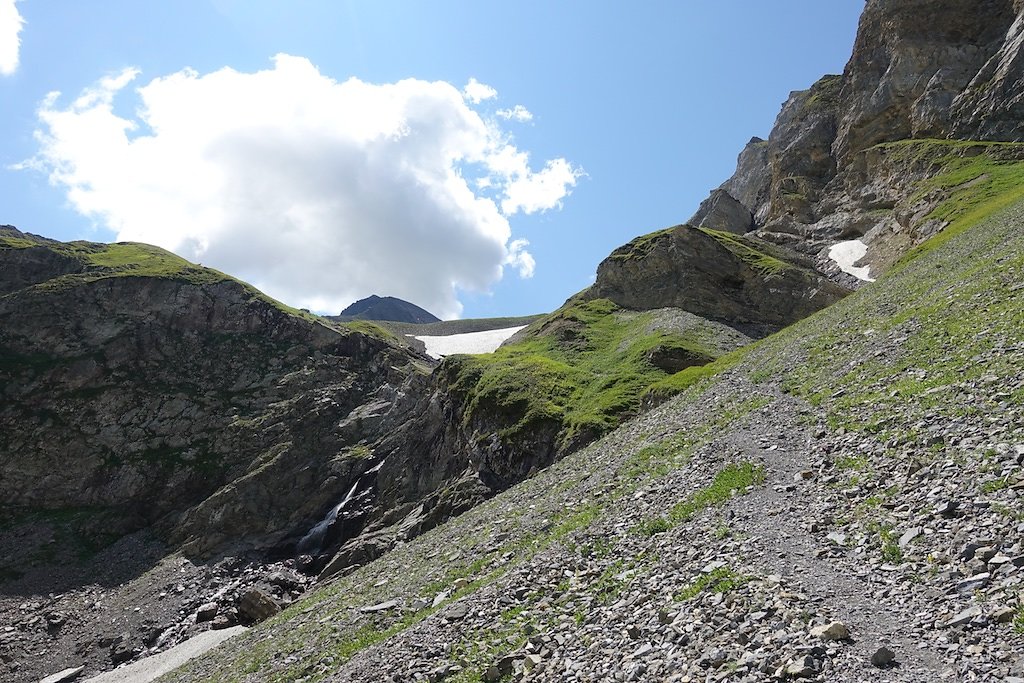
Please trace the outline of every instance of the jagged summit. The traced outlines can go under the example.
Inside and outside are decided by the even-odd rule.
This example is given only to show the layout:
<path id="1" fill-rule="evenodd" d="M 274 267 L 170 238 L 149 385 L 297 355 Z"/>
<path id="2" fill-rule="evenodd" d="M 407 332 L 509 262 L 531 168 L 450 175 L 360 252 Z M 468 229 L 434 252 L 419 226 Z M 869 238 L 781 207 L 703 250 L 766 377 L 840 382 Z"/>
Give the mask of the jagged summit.
<path id="1" fill-rule="evenodd" d="M 342 320 L 367 320 L 422 324 L 426 323 L 441 322 L 439 318 L 419 306 L 395 297 L 372 295 L 355 302 L 344 309 L 336 318 Z"/>
<path id="2" fill-rule="evenodd" d="M 870 0 L 864 9 L 852 55 L 842 75 L 826 75 L 808 89 L 793 92 L 783 106 L 767 141 L 753 138 L 739 155 L 736 172 L 702 203 L 690 223 L 738 233 L 753 232 L 763 238 L 815 257 L 819 268 L 850 287 L 858 284 L 855 278 L 844 274 L 828 254 L 838 242 L 860 239 L 867 249 L 860 263 L 877 275 L 897 261 L 904 252 L 935 234 L 954 220 L 946 201 L 967 181 L 989 186 L 977 190 L 978 197 L 990 193 L 999 166 L 1024 158 L 1024 60 L 1020 48 L 1024 33 L 1023 6 L 1016 0 L 910 0 Z"/>

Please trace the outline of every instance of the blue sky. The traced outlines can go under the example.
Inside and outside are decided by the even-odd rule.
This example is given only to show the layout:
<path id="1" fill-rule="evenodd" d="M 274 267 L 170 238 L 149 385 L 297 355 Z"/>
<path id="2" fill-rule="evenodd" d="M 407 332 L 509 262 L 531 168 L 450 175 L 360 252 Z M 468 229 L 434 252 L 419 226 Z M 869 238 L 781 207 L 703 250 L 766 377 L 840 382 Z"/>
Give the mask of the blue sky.
<path id="1" fill-rule="evenodd" d="M 825 73 L 840 73 L 849 56 L 863 0 L 579 2 L 388 2 L 229 0 L 120 1 L 22 0 L 14 5 L 23 20 L 16 66 L 11 61 L 10 0 L 0 2 L 0 222 L 56 239 L 148 240 L 257 284 L 288 303 L 328 312 L 369 293 L 405 297 L 445 317 L 483 317 L 551 311 L 589 283 L 600 260 L 631 237 L 685 221 L 708 192 L 732 172 L 738 152 L 752 135 L 765 136 L 789 91 L 807 87 Z"/>

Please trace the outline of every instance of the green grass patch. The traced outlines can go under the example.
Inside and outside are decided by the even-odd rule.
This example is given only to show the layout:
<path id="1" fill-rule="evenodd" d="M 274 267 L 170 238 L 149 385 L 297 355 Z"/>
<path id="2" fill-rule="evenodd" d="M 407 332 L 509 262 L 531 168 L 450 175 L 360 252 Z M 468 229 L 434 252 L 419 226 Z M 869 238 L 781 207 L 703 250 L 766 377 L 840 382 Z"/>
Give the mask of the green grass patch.
<path id="1" fill-rule="evenodd" d="M 38 243 L 28 239 L 17 237 L 0 235 L 0 248 L 7 249 L 23 249 L 40 245 Z"/>
<path id="2" fill-rule="evenodd" d="M 849 455 L 847 456 L 841 456 L 835 460 L 835 466 L 841 470 L 852 470 L 862 472 L 870 470 L 870 461 L 868 457 L 864 455 Z"/>
<path id="3" fill-rule="evenodd" d="M 732 233 L 704 228 L 697 228 L 703 233 L 713 238 L 745 263 L 753 268 L 767 279 L 778 276 L 793 267 L 791 264 L 767 252 L 771 248 L 765 244 L 755 243 L 752 239 Z"/>
<path id="4" fill-rule="evenodd" d="M 741 575 L 724 566 L 710 572 L 703 574 L 673 596 L 674 600 L 681 602 L 689 600 L 704 592 L 709 591 L 716 593 L 727 593 L 740 587 L 749 582 L 750 578 Z"/>
<path id="5" fill-rule="evenodd" d="M 559 539 L 574 531 L 590 526 L 601 514 L 601 507 L 595 504 L 590 504 L 558 521 L 552 530 L 551 534 L 553 539 Z"/>
<path id="6" fill-rule="evenodd" d="M 765 481 L 766 475 L 763 467 L 750 462 L 743 462 L 727 465 L 718 473 L 709 485 L 690 495 L 673 506 L 666 517 L 657 517 L 643 520 L 634 528 L 634 532 L 648 536 L 667 531 L 681 523 L 689 520 L 702 510 L 723 505 L 734 496 L 744 493 L 748 487 L 761 484 Z"/>
<path id="7" fill-rule="evenodd" d="M 838 99 L 842 84 L 842 75 L 826 75 L 821 78 L 806 91 L 807 97 L 804 104 L 805 110 L 814 111 L 820 109 L 833 107 L 838 103 Z"/>
<path id="8" fill-rule="evenodd" d="M 640 411 L 648 388 L 670 375 L 665 364 L 680 363 L 706 364 L 720 354 L 711 324 L 684 335 L 651 329 L 653 314 L 624 311 L 605 299 L 586 301 L 574 299 L 561 309 L 531 326 L 527 338 L 488 354 L 447 358 L 437 373 L 446 380 L 452 393 L 463 400 L 465 426 L 479 424 L 496 425 L 499 437 L 513 444 L 531 440 L 542 429 L 557 435 L 556 448 L 563 450 L 591 441 Z"/>
<path id="9" fill-rule="evenodd" d="M 902 550 L 898 544 L 898 537 L 894 532 L 891 524 L 875 521 L 870 521 L 864 526 L 869 533 L 877 536 L 877 540 L 883 562 L 894 565 L 898 565 L 902 563 L 904 558 Z"/>
<path id="10" fill-rule="evenodd" d="M 75 260 L 84 266 L 83 272 L 61 275 L 34 286 L 43 290 L 60 292 L 84 284 L 110 278 L 136 277 L 172 280 L 198 286 L 229 282 L 239 284 L 252 298 L 261 300 L 286 313 L 312 322 L 321 320 L 318 316 L 286 305 L 273 299 L 250 285 L 214 269 L 192 263 L 160 247 L 134 242 L 111 243 L 38 241 L 14 237 L 0 237 L 0 245 L 12 248 L 44 247 L 61 256 Z"/>
<path id="11" fill-rule="evenodd" d="M 639 236 L 635 238 L 625 245 L 614 250 L 609 258 L 613 260 L 629 260 L 643 258 L 649 255 L 657 246 L 662 240 L 667 239 L 675 228 L 671 227 Z"/>
<path id="12" fill-rule="evenodd" d="M 396 345 L 405 345 L 405 341 L 401 339 L 383 325 L 372 321 L 356 320 L 339 324 L 342 328 L 347 329 Z"/>
<path id="13" fill-rule="evenodd" d="M 999 478 L 982 483 L 980 487 L 981 492 L 986 493 L 993 493 L 1008 488 L 1010 484 L 1009 478 Z"/>
<path id="14" fill-rule="evenodd" d="M 708 382 L 717 375 L 731 369 L 740 363 L 756 343 L 732 351 L 717 358 L 713 361 L 705 365 L 686 368 L 678 372 L 659 379 L 646 388 L 644 398 L 653 402 L 662 402 L 697 385 Z"/>
<path id="15" fill-rule="evenodd" d="M 749 462 L 728 465 L 717 474 L 711 484 L 678 503 L 670 510 L 669 519 L 674 525 L 688 520 L 698 512 L 709 507 L 721 506 L 735 495 L 743 493 L 748 487 L 762 484 L 767 476 L 762 466 Z"/>
<path id="16" fill-rule="evenodd" d="M 617 478 L 622 486 L 631 487 L 635 483 L 650 479 L 658 479 L 688 462 L 693 448 L 684 435 L 655 444 L 644 447 L 627 458 L 618 471 Z"/>

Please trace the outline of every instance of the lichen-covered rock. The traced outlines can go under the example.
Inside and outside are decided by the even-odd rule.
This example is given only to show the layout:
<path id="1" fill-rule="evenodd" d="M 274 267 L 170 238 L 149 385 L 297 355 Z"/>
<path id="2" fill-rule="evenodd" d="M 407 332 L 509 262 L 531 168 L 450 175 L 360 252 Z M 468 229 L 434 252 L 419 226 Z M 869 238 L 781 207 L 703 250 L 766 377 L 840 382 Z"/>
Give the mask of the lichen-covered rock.
<path id="1" fill-rule="evenodd" d="M 709 319 L 727 323 L 755 336 L 762 336 L 802 318 L 842 298 L 848 291 L 814 271 L 805 261 L 754 238 L 681 225 L 641 237 L 616 250 L 599 265 L 596 282 L 584 296 L 608 299 L 621 306 L 633 309 L 675 307 Z"/>

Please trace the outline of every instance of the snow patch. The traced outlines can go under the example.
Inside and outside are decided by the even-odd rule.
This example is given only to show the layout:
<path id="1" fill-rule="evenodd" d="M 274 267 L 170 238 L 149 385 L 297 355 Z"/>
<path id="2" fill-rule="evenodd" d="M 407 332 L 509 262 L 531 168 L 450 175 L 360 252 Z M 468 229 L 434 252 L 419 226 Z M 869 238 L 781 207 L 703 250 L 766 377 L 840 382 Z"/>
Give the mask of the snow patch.
<path id="1" fill-rule="evenodd" d="M 867 254 L 867 245 L 860 240 L 850 240 L 835 244 L 830 248 L 829 258 L 835 262 L 842 271 L 868 282 L 875 282 L 874 278 L 870 277 L 870 266 L 858 267 L 854 265 Z"/>
<path id="2" fill-rule="evenodd" d="M 439 359 L 445 356 L 459 353 L 470 354 L 490 353 L 494 351 L 506 340 L 525 326 L 514 327 L 469 333 L 441 336 L 422 335 L 413 337 L 425 343 L 427 355 Z"/>

